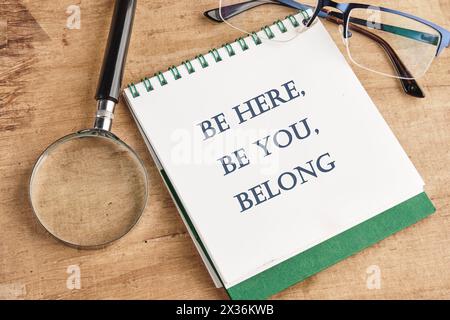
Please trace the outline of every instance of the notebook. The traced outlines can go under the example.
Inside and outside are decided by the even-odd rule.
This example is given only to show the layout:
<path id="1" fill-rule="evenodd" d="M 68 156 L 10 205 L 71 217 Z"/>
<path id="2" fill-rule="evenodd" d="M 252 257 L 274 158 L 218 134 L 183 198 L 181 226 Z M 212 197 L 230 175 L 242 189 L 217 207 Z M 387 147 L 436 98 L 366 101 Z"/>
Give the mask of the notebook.
<path id="1" fill-rule="evenodd" d="M 302 12 L 249 36 L 210 51 L 180 65 L 129 86 L 123 93 L 132 114 L 206 266 L 216 284 L 224 287 L 231 299 L 264 299 L 324 269 L 433 213 L 435 209 L 424 191 L 424 183 L 405 152 L 321 23 L 317 22 L 307 30 L 295 21 L 302 21 Z M 297 35 L 292 41 L 283 41 L 284 37 L 292 38 L 291 32 Z"/>

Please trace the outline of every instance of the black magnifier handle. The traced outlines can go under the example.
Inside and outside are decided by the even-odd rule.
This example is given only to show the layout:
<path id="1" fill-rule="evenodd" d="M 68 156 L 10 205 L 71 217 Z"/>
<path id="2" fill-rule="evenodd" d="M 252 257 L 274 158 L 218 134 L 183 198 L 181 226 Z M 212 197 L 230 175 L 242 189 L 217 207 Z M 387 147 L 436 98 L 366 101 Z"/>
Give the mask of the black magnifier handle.
<path id="1" fill-rule="evenodd" d="M 99 129 L 110 130 L 112 123 L 114 108 L 119 99 L 123 74 L 132 28 L 135 12 L 136 4 L 137 0 L 116 0 L 107 43 L 95 97 L 98 102 L 98 110 L 94 127 Z"/>

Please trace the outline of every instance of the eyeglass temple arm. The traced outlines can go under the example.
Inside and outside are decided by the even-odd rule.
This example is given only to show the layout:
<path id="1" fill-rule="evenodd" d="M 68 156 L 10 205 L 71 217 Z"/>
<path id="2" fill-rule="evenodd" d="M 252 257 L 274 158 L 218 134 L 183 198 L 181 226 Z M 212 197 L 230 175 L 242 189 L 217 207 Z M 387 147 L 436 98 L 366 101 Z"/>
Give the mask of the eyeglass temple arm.
<path id="1" fill-rule="evenodd" d="M 377 29 L 394 34 L 408 38 L 414 40 L 437 46 L 439 45 L 440 37 L 435 35 L 410 29 L 390 25 L 376 22 L 370 22 L 366 20 L 358 18 L 351 17 L 350 22 L 358 25 L 365 26 L 372 29 Z M 338 15 L 342 16 L 342 13 L 336 12 L 330 12 L 334 15 L 338 16 Z"/>
<path id="2" fill-rule="evenodd" d="M 354 25 L 352 25 L 350 29 L 366 36 L 377 42 L 384 50 L 393 64 L 394 69 L 399 77 L 406 78 L 413 78 L 413 77 L 401 60 L 389 44 L 382 38 L 368 31 Z M 205 12 L 204 15 L 210 19 L 217 22 L 222 23 L 224 19 L 228 19 L 243 12 L 251 9 L 257 6 L 265 4 L 276 4 L 281 5 L 282 3 L 275 1 L 259 1 L 252 0 L 242 3 L 238 3 L 227 7 L 227 11 L 228 15 L 225 17 L 221 16 L 219 12 L 219 8 L 212 9 Z M 425 97 L 423 92 L 417 82 L 413 79 L 399 79 L 401 83 L 402 87 L 406 94 L 416 97 L 421 98 Z M 339 12 L 330 11 L 326 9 L 321 10 L 318 16 L 327 19 L 327 20 L 336 24 L 343 24 L 342 13 L 339 18 Z M 305 8 L 305 10 L 310 8 L 310 6 L 300 4 L 296 2 L 296 10 L 298 5 Z"/>

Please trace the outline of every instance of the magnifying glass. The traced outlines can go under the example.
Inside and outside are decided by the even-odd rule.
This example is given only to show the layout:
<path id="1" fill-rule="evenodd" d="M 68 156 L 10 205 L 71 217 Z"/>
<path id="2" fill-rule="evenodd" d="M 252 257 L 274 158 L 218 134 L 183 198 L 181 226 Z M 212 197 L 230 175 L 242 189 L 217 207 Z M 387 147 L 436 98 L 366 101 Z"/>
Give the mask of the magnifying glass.
<path id="1" fill-rule="evenodd" d="M 115 106 L 119 99 L 121 83 L 136 5 L 136 0 L 117 0 L 116 2 L 96 95 L 97 111 L 93 128 L 79 131 L 68 135 L 54 142 L 39 157 L 33 169 L 30 180 L 29 191 L 32 207 L 35 215 L 44 228 L 52 235 L 66 244 L 80 248 L 95 248 L 102 247 L 124 236 L 138 221 L 146 205 L 148 194 L 147 174 L 142 161 L 132 149 L 111 132 Z"/>

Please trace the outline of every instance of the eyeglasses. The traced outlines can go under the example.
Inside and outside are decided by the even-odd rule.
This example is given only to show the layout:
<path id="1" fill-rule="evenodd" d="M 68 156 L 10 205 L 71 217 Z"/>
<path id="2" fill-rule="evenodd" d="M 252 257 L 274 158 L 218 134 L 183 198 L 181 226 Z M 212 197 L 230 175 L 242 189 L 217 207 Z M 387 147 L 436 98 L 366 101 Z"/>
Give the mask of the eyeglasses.
<path id="1" fill-rule="evenodd" d="M 344 43 L 350 60 L 359 67 L 382 75 L 399 79 L 405 92 L 411 96 L 423 98 L 424 94 L 415 80 L 425 74 L 432 62 L 445 48 L 450 46 L 450 31 L 428 21 L 400 11 L 365 4 L 349 3 L 339 3 L 329 0 L 302 0 L 301 3 L 291 0 L 252 0 L 243 2 L 238 0 L 219 0 L 217 8 L 205 12 L 205 16 L 217 22 L 224 22 L 236 29 L 249 34 L 261 26 L 261 22 L 272 23 L 286 14 L 286 10 L 293 9 L 301 10 L 306 18 L 302 21 L 306 27 L 310 27 L 318 17 L 339 25 Z M 298 34 L 294 33 L 287 41 L 293 38 Z"/>

